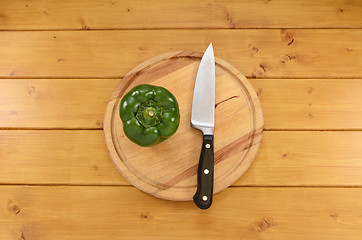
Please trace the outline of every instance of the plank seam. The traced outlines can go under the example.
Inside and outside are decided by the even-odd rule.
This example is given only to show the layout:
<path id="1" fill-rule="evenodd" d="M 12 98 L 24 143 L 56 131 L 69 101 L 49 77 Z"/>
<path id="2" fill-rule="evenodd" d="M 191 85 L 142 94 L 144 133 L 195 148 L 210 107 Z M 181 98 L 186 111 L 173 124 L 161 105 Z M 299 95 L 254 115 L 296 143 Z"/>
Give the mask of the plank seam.
<path id="1" fill-rule="evenodd" d="M 124 76 L 104 76 L 100 77 L 94 76 L 66 76 L 62 77 L 50 76 L 15 76 L 17 77 L 9 76 L 0 76 L 0 80 L 5 79 L 22 79 L 20 80 L 27 79 L 32 80 L 32 79 L 36 80 L 37 79 L 54 79 L 58 80 L 67 79 L 81 80 L 86 79 L 92 79 L 96 80 L 97 79 L 101 80 L 112 79 L 120 79 L 120 80 L 124 78 Z M 357 79 L 362 80 L 362 76 L 354 77 L 348 77 L 350 76 L 343 77 L 339 76 L 331 77 L 323 77 L 319 76 L 305 77 L 292 77 L 278 76 L 259 78 L 255 78 L 252 76 L 245 75 L 250 80 L 267 80 L 265 79 L 272 80 L 315 80 L 332 79 L 339 80 L 337 79 L 350 80 L 355 80 Z"/>
<path id="2" fill-rule="evenodd" d="M 133 185 L 129 184 L 70 184 L 58 183 L 60 184 L 54 183 L 51 184 L 47 183 L 33 183 L 35 184 L 29 183 L 0 183 L 0 187 L 7 186 L 11 187 L 12 186 L 19 186 L 40 187 L 130 187 L 135 188 Z M 289 186 L 279 185 L 244 185 L 240 186 L 236 185 L 232 185 L 227 188 L 358 188 L 358 189 L 362 188 L 362 185 L 338 185 L 340 186 L 334 185 L 293 185 Z"/>
<path id="3" fill-rule="evenodd" d="M 72 28 L 56 29 L 4 29 L 0 29 L 0 32 L 32 32 L 37 31 L 42 32 L 55 31 L 53 32 L 70 31 L 80 31 L 84 32 L 101 31 L 141 31 L 139 30 L 146 31 L 151 31 L 156 30 L 160 31 L 165 30 L 165 31 L 170 30 L 234 30 L 232 31 L 241 30 L 279 30 L 283 29 L 300 30 L 361 30 L 362 26 L 355 27 L 261 27 L 239 28 L 230 28 L 226 27 L 224 28 L 220 27 L 198 28 L 176 28 L 178 27 L 170 28 L 98 28 L 86 29 L 78 28 L 70 29 Z"/>
<path id="4" fill-rule="evenodd" d="M 58 131 L 56 130 L 65 131 L 90 131 L 88 130 L 95 131 L 100 131 L 104 129 L 102 128 L 36 128 L 28 127 L 24 128 L 20 127 L 0 127 L 0 131 L 35 131 L 33 130 L 40 131 Z M 265 132 L 361 132 L 362 130 L 362 129 L 270 129 L 266 128 L 262 130 Z"/>

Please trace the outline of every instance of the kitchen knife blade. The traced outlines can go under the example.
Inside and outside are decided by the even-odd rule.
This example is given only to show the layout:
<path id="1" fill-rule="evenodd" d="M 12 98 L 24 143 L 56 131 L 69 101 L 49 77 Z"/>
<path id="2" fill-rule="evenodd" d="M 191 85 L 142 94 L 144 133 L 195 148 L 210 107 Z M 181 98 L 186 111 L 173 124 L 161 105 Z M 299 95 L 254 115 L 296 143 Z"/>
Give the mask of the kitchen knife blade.
<path id="1" fill-rule="evenodd" d="M 210 207 L 212 202 L 214 174 L 214 134 L 215 88 L 215 64 L 213 48 L 212 44 L 210 44 L 202 57 L 196 77 L 194 92 L 191 117 L 191 126 L 202 131 L 203 133 L 203 143 L 201 151 L 198 169 L 197 184 L 197 190 L 193 198 L 196 205 L 202 209 L 206 209 Z"/>

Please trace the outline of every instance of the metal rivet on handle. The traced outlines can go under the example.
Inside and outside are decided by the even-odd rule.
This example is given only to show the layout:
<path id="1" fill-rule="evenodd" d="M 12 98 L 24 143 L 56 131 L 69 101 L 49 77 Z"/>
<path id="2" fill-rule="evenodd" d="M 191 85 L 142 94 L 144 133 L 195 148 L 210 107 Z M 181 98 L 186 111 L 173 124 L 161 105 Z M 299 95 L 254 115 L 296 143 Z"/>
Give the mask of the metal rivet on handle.
<path id="1" fill-rule="evenodd" d="M 206 148 L 210 148 L 211 146 L 211 145 L 207 143 L 205 146 Z"/>
<path id="2" fill-rule="evenodd" d="M 204 195 L 202 198 L 203 201 L 207 201 L 208 197 Z"/>
<path id="3" fill-rule="evenodd" d="M 209 174 L 209 170 L 208 169 L 204 169 L 204 174 L 207 174 L 205 175 Z"/>

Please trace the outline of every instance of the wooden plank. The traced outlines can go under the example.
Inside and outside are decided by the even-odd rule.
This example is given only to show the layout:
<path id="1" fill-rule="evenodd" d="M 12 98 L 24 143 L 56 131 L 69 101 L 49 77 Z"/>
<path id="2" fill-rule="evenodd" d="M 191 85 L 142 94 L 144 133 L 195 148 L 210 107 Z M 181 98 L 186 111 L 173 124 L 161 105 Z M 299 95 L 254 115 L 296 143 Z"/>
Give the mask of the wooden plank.
<path id="1" fill-rule="evenodd" d="M 244 176 L 239 179 L 236 185 L 253 186 L 362 186 L 362 161 L 361 163 L 362 153 L 361 145 L 362 139 L 362 132 L 351 132 L 343 131 L 339 132 L 301 131 L 287 131 L 285 132 L 273 131 L 271 132 L 264 132 L 261 148 L 254 162 Z"/>
<path id="2" fill-rule="evenodd" d="M 108 101 L 113 91 L 120 79 L 35 79 L 0 79 L 0 122 L 1 127 L 30 128 L 102 128 L 105 111 Z"/>
<path id="3" fill-rule="evenodd" d="M 0 4 L 0 30 L 69 29 L 98 29 L 163 28 L 353 28 L 362 27 L 360 19 L 362 12 L 362 3 L 357 0 L 333 0 L 314 1 L 300 0 L 292 1 L 282 0 L 236 1 L 227 1 L 223 0 L 209 1 L 204 0 L 200 1 L 187 0 L 183 1 L 166 1 L 162 0 L 154 1 L 150 4 L 148 0 L 133 1 L 129 0 L 95 1 L 47 1 L 3 0 Z"/>
<path id="4" fill-rule="evenodd" d="M 7 128 L 102 128 L 105 111 L 108 100 L 120 79 L 0 79 L 0 127 Z M 258 94 L 262 105 L 265 129 L 312 129 L 317 130 L 362 129 L 362 79 L 292 79 L 288 80 L 282 79 L 249 79 Z"/>
<path id="5" fill-rule="evenodd" d="M 255 79 L 250 81 L 258 95 L 262 105 L 264 120 L 264 128 L 277 130 L 280 129 L 311 129 L 316 130 L 327 129 L 349 129 L 353 130 L 362 128 L 362 79 L 293 79 L 289 80 L 277 79 Z"/>
<path id="6" fill-rule="evenodd" d="M 0 184 L 38 184 L 95 185 L 130 185 L 117 171 L 107 153 L 102 131 L 85 130 L 81 131 L 67 131 L 51 130 L 47 131 L 19 130 L 15 131 L 3 130 L 0 134 Z M 233 185 L 238 186 L 362 186 L 362 150 L 360 146 L 362 139 L 362 132 L 335 132 L 281 131 L 273 132 L 265 131 L 259 152 L 250 169 Z"/>
<path id="7" fill-rule="evenodd" d="M 27 130 L 25 131 L 10 131 L 4 130 L 0 132 L 0 160 L 1 164 L 0 173 L 0 183 L 14 183 L 19 184 L 23 183 L 34 184 L 119 184 L 128 184 L 126 180 L 119 174 L 108 155 L 104 139 L 104 135 L 102 131 L 72 131 L 74 130 L 62 131 L 58 130 L 46 131 Z"/>
<path id="8" fill-rule="evenodd" d="M 362 31 L 349 29 L 341 30 L 311 30 L 247 29 L 245 30 L 152 30 L 134 31 L 130 30 L 120 31 L 56 31 L 0 32 L 0 77 L 25 77 L 76 78 L 81 77 L 118 78 L 124 75 L 137 65 L 147 59 L 166 52 L 180 50 L 189 50 L 203 52 L 210 42 L 214 43 L 215 55 L 229 62 L 247 76 L 257 78 L 361 78 L 362 53 Z"/>
<path id="9" fill-rule="evenodd" d="M 206 211 L 197 210 L 192 201 L 180 202 L 162 200 L 142 193 L 134 188 L 126 187 L 47 187 L 1 186 L 0 202 L 1 206 L 0 233 L 1 239 L 25 239 L 32 240 L 45 238 L 64 240 L 80 238 L 87 239 L 199 239 L 199 236 L 207 236 L 211 239 L 294 239 L 298 240 L 311 239 L 340 239 L 359 240 L 362 234 L 362 207 L 358 199 L 362 199 L 362 189 L 358 188 L 339 189 L 317 188 L 230 188 L 216 195 L 212 207 Z"/>

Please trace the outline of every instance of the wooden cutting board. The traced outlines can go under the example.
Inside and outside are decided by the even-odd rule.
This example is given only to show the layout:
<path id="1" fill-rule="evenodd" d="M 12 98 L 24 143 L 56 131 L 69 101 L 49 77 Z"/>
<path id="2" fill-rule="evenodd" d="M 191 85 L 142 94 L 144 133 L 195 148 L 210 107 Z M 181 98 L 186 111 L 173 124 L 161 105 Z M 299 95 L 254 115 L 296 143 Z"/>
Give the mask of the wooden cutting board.
<path id="1" fill-rule="evenodd" d="M 129 72 L 120 82 L 114 91 L 107 106 L 104 122 L 104 132 L 109 155 L 120 172 L 129 182 L 141 190 L 157 197 L 172 200 L 191 200 L 196 190 L 197 178 L 197 169 L 202 141 L 202 133 L 190 126 L 193 91 L 198 67 L 203 54 L 198 52 L 181 51 L 164 54 L 153 58 L 142 63 Z M 257 153 L 262 136 L 263 128 L 263 120 L 261 106 L 256 93 L 246 78 L 235 68 L 219 58 L 215 58 L 216 66 L 215 127 L 214 142 L 215 159 L 214 194 L 228 187 L 241 177 L 251 164 Z M 179 104 L 180 112 L 180 124 L 178 130 L 172 137 L 158 145 L 150 147 L 141 147 L 128 140 L 123 131 L 123 126 L 119 114 L 119 104 L 124 94 L 139 84 L 150 84 L 164 87 L 174 94 Z"/>

